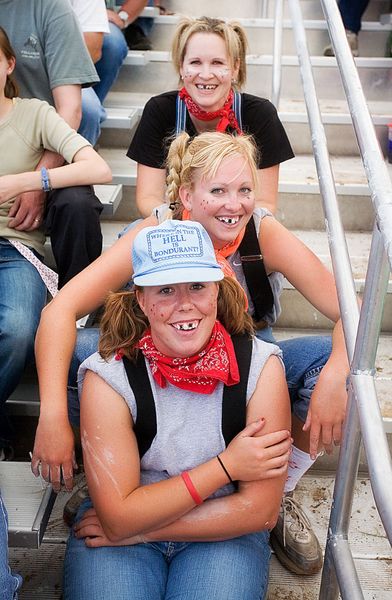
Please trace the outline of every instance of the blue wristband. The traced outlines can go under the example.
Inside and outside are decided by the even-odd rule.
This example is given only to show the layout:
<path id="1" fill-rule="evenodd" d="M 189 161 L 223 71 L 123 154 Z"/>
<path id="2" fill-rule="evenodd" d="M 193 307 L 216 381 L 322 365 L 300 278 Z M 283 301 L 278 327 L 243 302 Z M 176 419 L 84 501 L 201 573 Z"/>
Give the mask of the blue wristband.
<path id="1" fill-rule="evenodd" d="M 41 182 L 42 190 L 45 192 L 49 192 L 53 189 L 52 188 L 50 183 L 49 174 L 46 168 L 42 166 L 41 171 Z"/>

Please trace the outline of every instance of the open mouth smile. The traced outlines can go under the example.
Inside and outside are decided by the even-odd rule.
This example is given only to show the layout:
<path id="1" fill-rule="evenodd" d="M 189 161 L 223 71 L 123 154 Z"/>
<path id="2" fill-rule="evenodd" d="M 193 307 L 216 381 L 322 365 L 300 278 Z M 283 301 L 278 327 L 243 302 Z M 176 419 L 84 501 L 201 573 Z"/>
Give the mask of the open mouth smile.
<path id="1" fill-rule="evenodd" d="M 190 331 L 194 330 L 198 327 L 199 323 L 198 319 L 193 321 L 189 321 L 174 323 L 171 324 L 176 330 L 181 331 Z"/>
<path id="2" fill-rule="evenodd" d="M 196 84 L 196 88 L 200 90 L 212 91 L 216 89 L 217 87 L 217 85 L 213 84 Z"/>
<path id="3" fill-rule="evenodd" d="M 228 225 L 235 225 L 239 222 L 240 218 L 239 216 L 231 217 L 221 216 L 223 217 L 216 217 L 216 218 L 218 221 Z"/>

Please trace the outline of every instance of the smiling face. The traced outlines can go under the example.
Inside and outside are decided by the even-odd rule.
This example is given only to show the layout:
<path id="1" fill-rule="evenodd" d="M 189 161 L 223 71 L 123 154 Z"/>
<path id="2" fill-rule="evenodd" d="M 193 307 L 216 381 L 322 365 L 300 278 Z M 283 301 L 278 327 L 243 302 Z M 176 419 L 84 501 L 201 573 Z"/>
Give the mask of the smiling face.
<path id="1" fill-rule="evenodd" d="M 217 310 L 218 285 L 214 282 L 206 283 L 185 283 L 146 287 L 136 292 L 140 307 L 149 320 L 153 342 L 158 350 L 166 356 L 183 358 L 191 356 L 201 351 L 209 341 L 216 318 Z"/>
<path id="2" fill-rule="evenodd" d="M 251 170 L 248 163 L 244 157 L 239 154 L 234 156 L 223 159 L 214 177 L 208 179 L 202 176 L 201 170 L 196 170 L 191 189 L 180 187 L 180 197 L 185 208 L 190 211 L 190 218 L 202 224 L 207 231 L 216 249 L 223 247 L 234 240 L 246 225 L 251 216 L 255 206 L 254 191 L 254 185 Z"/>
<path id="3" fill-rule="evenodd" d="M 212 33 L 195 33 L 189 38 L 180 72 L 186 90 L 195 102 L 204 110 L 211 112 L 222 108 L 231 88 L 232 82 L 238 76 L 238 65 L 233 66 L 224 41 L 219 35 Z"/>

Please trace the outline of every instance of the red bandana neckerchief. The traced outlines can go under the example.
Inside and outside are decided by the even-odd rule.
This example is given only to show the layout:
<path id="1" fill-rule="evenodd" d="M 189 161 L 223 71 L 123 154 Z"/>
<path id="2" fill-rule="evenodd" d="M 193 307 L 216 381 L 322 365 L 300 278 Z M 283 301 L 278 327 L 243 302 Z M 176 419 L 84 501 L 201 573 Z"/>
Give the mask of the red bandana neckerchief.
<path id="1" fill-rule="evenodd" d="M 174 358 L 166 356 L 157 350 L 151 336 L 151 330 L 148 329 L 137 345 L 149 363 L 154 379 L 161 388 L 166 387 L 166 382 L 185 390 L 205 394 L 212 393 L 220 381 L 229 386 L 239 382 L 239 372 L 233 344 L 230 336 L 220 322 L 216 320 L 209 343 L 202 351 L 191 357 L 183 358 Z"/>
<path id="2" fill-rule="evenodd" d="M 179 96 L 185 103 L 190 114 L 202 121 L 211 121 L 217 118 L 220 118 L 215 131 L 226 132 L 227 128 L 229 127 L 241 135 L 242 133 L 234 112 L 232 109 L 234 94 L 233 90 L 230 90 L 229 95 L 222 108 L 216 111 L 210 112 L 205 111 L 196 104 L 184 87 L 179 92 Z"/>

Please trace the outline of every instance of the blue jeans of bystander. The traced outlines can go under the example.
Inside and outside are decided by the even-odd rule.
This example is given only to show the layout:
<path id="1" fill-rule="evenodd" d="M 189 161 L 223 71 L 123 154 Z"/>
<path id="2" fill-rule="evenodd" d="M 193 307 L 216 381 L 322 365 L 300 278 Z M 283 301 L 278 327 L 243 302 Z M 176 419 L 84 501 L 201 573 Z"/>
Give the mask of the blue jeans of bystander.
<path id="1" fill-rule="evenodd" d="M 8 562 L 8 521 L 7 514 L 0 491 L 0 598 L 3 600 L 17 600 L 17 591 L 21 585 L 22 579 L 20 575 L 11 573 L 11 572 Z"/>
<path id="2" fill-rule="evenodd" d="M 369 4 L 369 0 L 339 0 L 338 4 L 344 26 L 346 30 L 349 30 L 357 34 L 360 31 L 361 27 L 362 16 L 366 9 L 368 4 Z"/>
<path id="3" fill-rule="evenodd" d="M 95 65 L 100 81 L 93 87 L 82 89 L 82 119 L 78 132 L 89 141 L 93 145 L 95 145 L 99 137 L 101 129 L 100 124 L 106 119 L 106 112 L 103 106 L 103 103 L 110 89 L 117 77 L 122 64 L 127 54 L 128 48 L 122 31 L 113 23 L 109 23 L 110 33 L 105 34 L 103 42 L 101 59 Z"/>
<path id="4" fill-rule="evenodd" d="M 162 542 L 137 544 L 132 546 L 92 548 L 86 547 L 84 541 L 76 539 L 72 533 L 68 541 L 64 567 L 64 600 L 203 600 L 207 599 L 222 600 L 263 600 L 267 592 L 270 553 L 268 531 L 262 531 L 219 542 Z M 78 512 L 78 519 L 91 504 L 91 500 L 85 500 Z"/>
<path id="5" fill-rule="evenodd" d="M 313 336 L 296 338 L 280 341 L 276 341 L 273 336 L 272 329 L 267 327 L 256 332 L 257 337 L 265 341 L 274 343 L 280 347 L 282 351 L 286 374 L 286 379 L 288 386 L 293 414 L 304 423 L 305 421 L 309 406 L 311 395 L 316 384 L 320 372 L 329 358 L 332 348 L 332 341 L 330 336 Z"/>
<path id="6" fill-rule="evenodd" d="M 34 354 L 34 340 L 40 317 L 41 311 L 45 304 L 47 292 L 45 285 L 35 267 L 23 257 L 6 238 L 0 238 L 0 447 L 8 445 L 11 440 L 11 427 L 6 413 L 5 406 L 6 401 L 17 385 L 27 364 L 33 360 Z"/>

